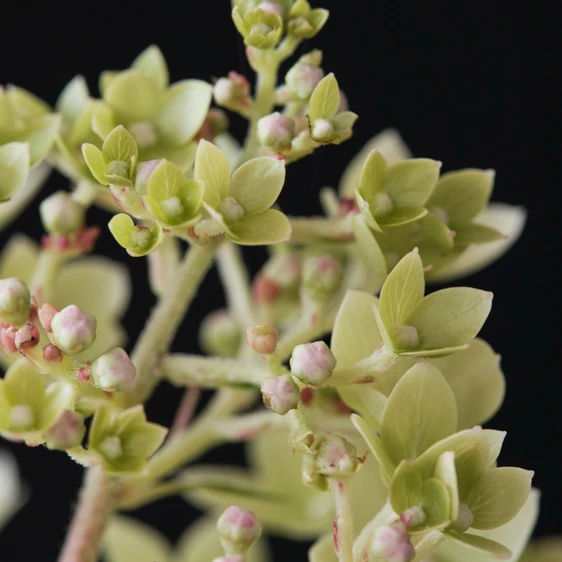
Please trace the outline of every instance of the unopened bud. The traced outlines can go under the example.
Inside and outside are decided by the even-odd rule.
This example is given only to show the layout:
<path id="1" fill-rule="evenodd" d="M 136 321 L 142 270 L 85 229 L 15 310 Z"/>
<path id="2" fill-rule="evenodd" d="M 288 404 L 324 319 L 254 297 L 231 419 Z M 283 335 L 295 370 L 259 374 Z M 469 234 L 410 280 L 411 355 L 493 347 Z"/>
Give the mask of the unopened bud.
<path id="1" fill-rule="evenodd" d="M 213 88 L 213 94 L 216 104 L 236 111 L 240 109 L 249 107 L 250 103 L 250 84 L 245 77 L 235 72 L 230 72 L 227 78 L 222 78 L 218 79 Z"/>
<path id="2" fill-rule="evenodd" d="M 0 280 L 0 321 L 4 323 L 19 326 L 28 320 L 31 300 L 29 289 L 19 278 L 14 277 Z"/>
<path id="3" fill-rule="evenodd" d="M 229 196 L 222 200 L 217 207 L 217 211 L 222 215 L 226 224 L 233 224 L 239 220 L 244 216 L 244 209 L 238 202 L 235 198 Z"/>
<path id="4" fill-rule="evenodd" d="M 215 137 L 227 131 L 229 127 L 229 120 L 227 115 L 222 109 L 214 108 L 209 110 L 208 115 L 207 113 L 206 121 L 210 127 L 212 136 Z"/>
<path id="5" fill-rule="evenodd" d="M 285 80 L 290 89 L 295 92 L 299 99 L 304 100 L 308 100 L 316 87 L 323 78 L 324 74 L 323 70 L 317 66 L 315 66 L 308 64 L 303 64 L 300 61 L 290 69 L 287 74 Z"/>
<path id="6" fill-rule="evenodd" d="M 95 317 L 83 311 L 73 304 L 66 307 L 54 315 L 51 321 L 52 338 L 56 346 L 66 355 L 75 355 L 89 348 L 95 340 L 97 323 Z"/>
<path id="7" fill-rule="evenodd" d="M 459 506 L 459 514 L 457 520 L 452 524 L 457 532 L 463 533 L 469 529 L 473 525 L 474 521 L 474 517 L 469 507 L 466 504 L 462 503 Z"/>
<path id="8" fill-rule="evenodd" d="M 340 286 L 343 275 L 342 267 L 336 259 L 329 255 L 308 257 L 303 264 L 303 286 L 309 296 L 315 300 L 322 301 L 331 298 Z"/>
<path id="9" fill-rule="evenodd" d="M 224 511 L 217 521 L 217 529 L 220 535 L 222 544 L 226 554 L 230 555 L 245 554 L 249 548 L 261 535 L 261 526 L 253 512 L 235 506 L 231 506 Z"/>
<path id="10" fill-rule="evenodd" d="M 65 411 L 54 425 L 45 433 L 46 444 L 49 449 L 56 450 L 65 450 L 81 444 L 86 432 L 86 428 L 83 416 L 77 412 Z"/>
<path id="11" fill-rule="evenodd" d="M 221 309 L 213 312 L 206 316 L 201 325 L 199 335 L 199 343 L 204 352 L 210 355 L 217 355 L 223 357 L 232 357 L 236 355 L 240 345 L 242 334 L 241 330 L 239 326 L 227 310 Z"/>
<path id="12" fill-rule="evenodd" d="M 264 404 L 271 410 L 277 414 L 284 415 L 297 407 L 300 401 L 300 390 L 290 375 L 283 375 L 279 376 L 266 378 L 261 385 L 261 391 Z"/>
<path id="13" fill-rule="evenodd" d="M 43 305 L 39 308 L 38 313 L 39 320 L 41 324 L 47 333 L 52 333 L 51 323 L 53 318 L 59 311 L 56 307 L 48 303 Z"/>
<path id="14" fill-rule="evenodd" d="M 312 137 L 319 142 L 323 142 L 327 143 L 332 141 L 335 137 L 335 130 L 334 126 L 330 120 L 324 119 L 319 119 L 314 122 L 312 129 Z"/>
<path id="15" fill-rule="evenodd" d="M 15 342 L 15 337 L 18 330 L 15 326 L 5 324 L 0 326 L 0 347 L 4 353 L 15 353 L 17 349 Z"/>
<path id="16" fill-rule="evenodd" d="M 325 476 L 338 478 L 344 476 L 350 476 L 356 473 L 360 466 L 360 462 L 357 456 L 356 449 L 351 443 L 341 436 L 335 434 L 331 434 L 320 440 L 318 444 L 316 458 L 315 456 L 316 467 L 319 473 Z"/>
<path id="17" fill-rule="evenodd" d="M 378 561 L 382 559 L 388 562 L 411 562 L 416 556 L 415 550 L 411 543 L 407 530 L 401 522 L 391 526 L 384 526 L 377 528 L 372 539 L 370 547 L 368 560 Z"/>
<path id="18" fill-rule="evenodd" d="M 245 562 L 245 556 L 241 555 L 231 555 L 229 556 L 219 557 L 213 559 L 213 562 Z"/>
<path id="19" fill-rule="evenodd" d="M 262 118 L 258 121 L 257 130 L 258 139 L 263 146 L 279 151 L 290 148 L 292 139 L 293 139 L 295 130 L 295 123 L 293 119 L 278 112 L 276 112 Z"/>
<path id="20" fill-rule="evenodd" d="M 70 194 L 64 191 L 58 191 L 45 199 L 40 205 L 39 209 L 41 220 L 45 229 L 48 233 L 62 236 L 66 236 L 74 233 L 79 230 L 83 223 L 85 211 L 83 206 L 72 198 Z"/>
<path id="21" fill-rule="evenodd" d="M 135 189 L 139 194 L 144 195 L 147 193 L 148 186 L 148 182 L 152 174 L 155 169 L 163 160 L 157 159 L 140 163 L 136 168 Z"/>
<path id="22" fill-rule="evenodd" d="M 255 278 L 252 285 L 252 294 L 256 302 L 260 304 L 267 304 L 275 302 L 281 293 L 281 288 L 278 283 L 268 277 L 264 274 L 260 273 Z"/>
<path id="23" fill-rule="evenodd" d="M 105 391 L 127 391 L 132 387 L 136 373 L 136 369 L 125 350 L 121 348 L 115 348 L 110 351 L 102 355 L 92 362 L 91 367 L 91 374 L 95 385 Z"/>
<path id="24" fill-rule="evenodd" d="M 304 383 L 313 386 L 318 386 L 324 383 L 331 375 L 336 365 L 336 360 L 332 352 L 325 342 L 320 341 L 311 343 L 299 345 L 294 348 L 290 362 L 291 373 Z"/>
<path id="25" fill-rule="evenodd" d="M 412 326 L 402 325 L 394 327 L 395 338 L 395 342 L 397 349 L 404 350 L 410 350 L 415 349 L 419 347 L 419 336 L 418 332 L 416 328 Z"/>
<path id="26" fill-rule="evenodd" d="M 255 351 L 258 353 L 268 355 L 273 353 L 276 349 L 278 337 L 277 331 L 273 326 L 267 325 L 260 325 L 247 328 L 246 333 L 247 344 Z"/>
<path id="27" fill-rule="evenodd" d="M 43 358 L 46 362 L 51 363 L 60 363 L 63 359 L 63 355 L 59 348 L 52 344 L 47 344 L 43 350 Z"/>
<path id="28" fill-rule="evenodd" d="M 280 15 L 282 15 L 282 9 L 280 5 L 274 2 L 270 1 L 263 1 L 257 5 L 257 9 L 259 9 L 265 12 L 266 13 L 274 13 Z"/>
<path id="29" fill-rule="evenodd" d="M 403 523 L 406 528 L 415 527 L 424 524 L 427 519 L 427 515 L 421 506 L 415 506 L 406 510 L 400 517 L 401 522 Z"/>
<path id="30" fill-rule="evenodd" d="M 264 266 L 263 273 L 270 279 L 274 281 L 280 286 L 281 290 L 286 291 L 297 290 L 301 275 L 302 266 L 301 261 L 297 256 L 288 254 L 277 254 L 268 260 Z"/>
<path id="31" fill-rule="evenodd" d="M 23 350 L 30 349 L 36 346 L 39 342 L 40 335 L 38 329 L 36 325 L 32 323 L 26 323 L 16 332 L 14 340 L 15 345 L 18 350 Z"/>

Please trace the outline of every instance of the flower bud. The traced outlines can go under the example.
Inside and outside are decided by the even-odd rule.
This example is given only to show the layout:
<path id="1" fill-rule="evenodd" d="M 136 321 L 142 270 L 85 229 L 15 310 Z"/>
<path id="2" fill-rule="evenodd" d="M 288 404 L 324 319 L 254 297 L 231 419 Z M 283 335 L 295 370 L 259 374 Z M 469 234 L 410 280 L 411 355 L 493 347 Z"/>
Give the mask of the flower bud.
<path id="1" fill-rule="evenodd" d="M 308 487 L 325 493 L 329 487 L 327 478 L 318 472 L 315 461 L 314 456 L 304 454 L 302 456 L 301 475 L 303 484 Z"/>
<path id="2" fill-rule="evenodd" d="M 401 514 L 400 519 L 406 528 L 415 527 L 424 524 L 427 519 L 427 515 L 421 506 L 415 506 L 408 509 L 403 513 Z"/>
<path id="3" fill-rule="evenodd" d="M 52 339 L 56 346 L 66 355 L 75 355 L 89 348 L 95 340 L 97 323 L 95 317 L 81 310 L 76 305 L 71 305 L 66 307 L 54 315 L 51 321 Z"/>
<path id="4" fill-rule="evenodd" d="M 411 562 L 415 557 L 415 550 L 412 545 L 407 531 L 401 522 L 391 526 L 384 526 L 377 528 L 372 539 L 370 547 L 368 560 L 378 561 L 382 559 L 388 562 Z"/>
<path id="5" fill-rule="evenodd" d="M 280 295 L 281 289 L 279 285 L 273 280 L 269 278 L 264 274 L 260 272 L 254 279 L 252 286 L 252 295 L 257 303 L 262 304 L 267 304 L 275 302 Z"/>
<path id="6" fill-rule="evenodd" d="M 459 506 L 459 514 L 457 520 L 452 524 L 457 532 L 463 533 L 469 529 L 473 525 L 474 521 L 474 517 L 469 507 L 466 504 L 462 503 Z"/>
<path id="7" fill-rule="evenodd" d="M 261 526 L 253 512 L 239 508 L 235 506 L 231 506 L 224 511 L 217 521 L 217 529 L 220 535 L 223 547 L 227 555 L 245 554 L 249 548 L 261 535 Z"/>
<path id="8" fill-rule="evenodd" d="M 313 386 L 318 386 L 324 383 L 331 375 L 336 365 L 336 359 L 327 344 L 322 341 L 312 343 L 299 345 L 294 348 L 290 362 L 291 373 L 304 383 Z"/>
<path id="9" fill-rule="evenodd" d="M 26 323 L 16 332 L 14 340 L 15 345 L 18 350 L 23 350 L 30 349 L 36 346 L 39 342 L 40 336 L 39 331 L 36 325 L 32 323 Z"/>
<path id="10" fill-rule="evenodd" d="M 273 353 L 275 351 L 278 337 L 277 330 L 273 327 L 269 325 L 260 325 L 258 326 L 248 327 L 246 331 L 246 337 L 248 345 L 257 353 L 268 355 Z"/>
<path id="11" fill-rule="evenodd" d="M 13 277 L 0 280 L 0 321 L 4 323 L 19 326 L 28 320 L 29 315 L 31 297 L 27 286 L 19 278 Z"/>
<path id="12" fill-rule="evenodd" d="M 342 267 L 336 259 L 329 255 L 315 256 L 306 258 L 303 264 L 303 287 L 309 296 L 313 299 L 319 301 L 323 301 L 331 298 L 340 286 L 343 275 Z"/>
<path id="13" fill-rule="evenodd" d="M 275 302 L 282 293 L 286 294 L 292 291 L 296 292 L 300 280 L 301 272 L 301 263 L 300 259 L 293 255 L 285 254 L 276 254 L 267 262 L 261 272 L 255 277 L 252 289 L 254 297 L 258 303 L 270 303 Z"/>
<path id="14" fill-rule="evenodd" d="M 309 64 L 303 64 L 300 61 L 290 69 L 287 74 L 285 80 L 290 89 L 295 92 L 299 99 L 304 100 L 308 100 L 312 94 L 312 93 L 324 76 L 323 70 L 317 66 L 313 66 Z"/>
<path id="15" fill-rule="evenodd" d="M 219 105 L 235 111 L 242 109 L 248 108 L 250 104 L 250 83 L 245 77 L 235 72 L 230 72 L 227 78 L 222 78 L 218 79 L 213 88 L 213 95 L 216 103 Z"/>
<path id="16" fill-rule="evenodd" d="M 334 434 L 330 434 L 318 442 L 317 453 L 315 460 L 318 473 L 328 477 L 334 477 L 339 478 L 343 476 L 350 476 L 356 473 L 361 466 L 356 454 L 356 449 L 349 441 L 338 435 Z"/>
<path id="17" fill-rule="evenodd" d="M 15 353 L 17 349 L 15 342 L 15 337 L 18 330 L 15 326 L 5 324 L 0 326 L 0 347 L 4 353 Z"/>
<path id="18" fill-rule="evenodd" d="M 257 126 L 257 133 L 260 143 L 264 146 L 274 150 L 281 151 L 290 148 L 292 139 L 293 139 L 295 130 L 295 123 L 293 119 L 278 112 L 276 112 L 259 119 Z"/>
<path id="19" fill-rule="evenodd" d="M 280 15 L 282 15 L 282 9 L 280 5 L 274 2 L 270 1 L 262 1 L 255 7 L 265 12 L 266 13 L 274 13 Z"/>
<path id="20" fill-rule="evenodd" d="M 243 207 L 239 204 L 235 198 L 229 196 L 224 199 L 221 202 L 217 207 L 217 211 L 223 216 L 224 221 L 228 224 L 233 224 L 239 220 L 244 216 L 244 211 Z"/>
<path id="21" fill-rule="evenodd" d="M 319 142 L 328 143 L 332 141 L 335 137 L 335 130 L 334 126 L 330 120 L 324 119 L 317 119 L 314 123 L 312 129 L 312 135 L 313 139 Z"/>
<path id="22" fill-rule="evenodd" d="M 266 378 L 261 385 L 261 390 L 263 401 L 267 408 L 278 414 L 283 415 L 296 408 L 300 401 L 300 390 L 290 375 L 283 375 L 279 376 Z"/>
<path id="23" fill-rule="evenodd" d="M 43 305 L 39 308 L 38 313 L 39 320 L 41 324 L 47 333 L 52 333 L 51 323 L 53 318 L 59 311 L 56 307 L 48 303 Z"/>
<path id="24" fill-rule="evenodd" d="M 229 127 L 229 119 L 226 113 L 222 109 L 214 108 L 209 110 L 208 115 L 207 113 L 206 121 L 210 128 L 213 138 L 227 131 Z"/>
<path id="25" fill-rule="evenodd" d="M 91 365 L 91 374 L 95 385 L 105 391 L 127 391 L 132 387 L 136 373 L 136 369 L 125 350 L 121 348 L 115 348 L 97 358 Z"/>
<path id="26" fill-rule="evenodd" d="M 49 449 L 56 450 L 65 450 L 81 444 L 86 432 L 86 428 L 83 416 L 77 412 L 65 411 L 58 420 L 45 434 L 46 444 Z"/>
<path id="27" fill-rule="evenodd" d="M 84 221 L 85 210 L 83 206 L 72 198 L 70 194 L 64 191 L 58 191 L 45 199 L 40 205 L 39 209 L 41 220 L 46 231 L 51 234 L 66 236 L 75 233 L 82 225 Z"/>
<path id="28" fill-rule="evenodd" d="M 204 352 L 210 355 L 217 355 L 223 357 L 231 357 L 235 356 L 240 345 L 242 333 L 239 326 L 227 310 L 221 309 L 213 312 L 206 316 L 201 325 L 199 333 L 199 343 Z"/>
<path id="29" fill-rule="evenodd" d="M 63 359 L 63 355 L 59 348 L 52 344 L 47 344 L 43 350 L 43 358 L 46 362 L 51 363 L 60 363 Z"/>

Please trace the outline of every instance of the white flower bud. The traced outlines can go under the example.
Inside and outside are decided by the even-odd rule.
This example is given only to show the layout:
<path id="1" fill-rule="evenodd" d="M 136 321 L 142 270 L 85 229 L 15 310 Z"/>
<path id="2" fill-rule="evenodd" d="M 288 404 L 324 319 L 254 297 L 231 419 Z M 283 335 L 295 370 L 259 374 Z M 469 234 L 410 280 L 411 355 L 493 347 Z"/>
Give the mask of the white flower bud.
<path id="1" fill-rule="evenodd" d="M 308 100 L 316 87 L 323 78 L 324 74 L 323 70 L 317 66 L 313 66 L 309 64 L 303 64 L 299 62 L 290 69 L 286 76 L 285 81 L 292 91 L 294 91 L 301 100 Z"/>
<path id="2" fill-rule="evenodd" d="M 273 327 L 269 325 L 261 325 L 247 328 L 246 333 L 247 344 L 255 351 L 258 353 L 267 355 L 271 354 L 275 351 L 278 337 L 277 330 Z"/>
<path id="3" fill-rule="evenodd" d="M 317 342 L 299 345 L 294 348 L 290 362 L 291 373 L 304 383 L 313 386 L 318 386 L 325 382 L 331 375 L 336 365 L 336 360 L 332 352 L 325 342 L 319 341 Z"/>
<path id="4" fill-rule="evenodd" d="M 91 365 L 91 374 L 95 385 L 105 391 L 127 391 L 132 387 L 136 373 L 136 369 L 125 350 L 121 348 L 115 348 L 97 358 Z"/>
<path id="5" fill-rule="evenodd" d="M 320 441 L 317 448 L 317 453 L 315 457 L 316 467 L 319 474 L 329 477 L 335 477 L 350 476 L 356 473 L 360 466 L 360 462 L 356 453 L 356 449 L 351 443 L 341 436 L 334 434 L 330 434 Z"/>
<path id="6" fill-rule="evenodd" d="M 312 137 L 316 140 L 320 142 L 331 142 L 335 137 L 335 129 L 331 121 L 326 119 L 319 119 L 314 122 L 312 133 Z"/>
<path id="7" fill-rule="evenodd" d="M 412 545 L 407 531 L 401 522 L 391 526 L 385 526 L 379 527 L 375 532 L 370 547 L 368 560 L 377 562 L 382 559 L 388 562 L 411 562 L 415 557 L 415 550 Z"/>
<path id="8" fill-rule="evenodd" d="M 244 554 L 249 548 L 261 535 L 261 526 L 253 512 L 239 508 L 235 506 L 231 506 L 224 511 L 217 521 L 217 529 L 220 535 L 222 544 L 227 555 L 231 555 Z"/>
<path id="9" fill-rule="evenodd" d="M 270 14 L 272 13 L 280 15 L 282 15 L 282 9 L 280 5 L 274 2 L 270 1 L 264 1 L 257 5 L 257 9 L 259 9 L 265 12 Z"/>
<path id="10" fill-rule="evenodd" d="M 242 334 L 240 327 L 227 310 L 222 309 L 210 313 L 203 321 L 200 328 L 199 337 L 199 341 L 200 345 L 205 352 L 210 355 L 218 355 L 224 357 L 233 357 L 236 353 L 240 345 Z"/>
<path id="11" fill-rule="evenodd" d="M 263 382 L 261 387 L 261 391 L 264 404 L 271 410 L 277 414 L 284 415 L 297 407 L 300 401 L 300 392 L 298 387 L 290 375 L 283 375 L 279 376 L 266 378 Z"/>
<path id="12" fill-rule="evenodd" d="M 227 224 L 233 224 L 239 220 L 244 216 L 244 210 L 242 206 L 237 202 L 235 198 L 229 196 L 224 199 L 217 207 L 217 211 L 223 216 L 224 220 Z"/>
<path id="13" fill-rule="evenodd" d="M 54 315 L 51 321 L 51 326 L 53 342 L 61 351 L 67 355 L 75 355 L 89 348 L 95 340 L 97 323 L 95 317 L 81 310 L 73 304 L 66 307 Z"/>
<path id="14" fill-rule="evenodd" d="M 0 321 L 7 324 L 19 326 L 28 320 L 29 315 L 31 298 L 30 293 L 26 285 L 18 278 L 14 277 L 0 280 Z"/>
<path id="15" fill-rule="evenodd" d="M 245 77 L 235 72 L 230 72 L 227 77 L 218 79 L 213 88 L 213 94 L 216 104 L 237 111 L 243 109 L 248 108 L 250 104 L 250 83 Z"/>
<path id="16" fill-rule="evenodd" d="M 48 448 L 54 450 L 65 450 L 81 444 L 86 432 L 86 428 L 83 416 L 77 412 L 65 411 L 59 419 L 45 434 L 46 443 Z"/>
<path id="17" fill-rule="evenodd" d="M 258 139 L 263 146 L 276 150 L 281 150 L 288 149 L 294 136 L 295 128 L 295 123 L 293 119 L 278 112 L 276 112 L 262 118 L 258 121 L 257 130 Z"/>
<path id="18" fill-rule="evenodd" d="M 64 191 L 58 191 L 45 199 L 39 207 L 41 220 L 46 231 L 51 234 L 66 236 L 75 233 L 83 225 L 85 212 L 84 208 L 81 204 L 74 200 L 70 194 Z"/>

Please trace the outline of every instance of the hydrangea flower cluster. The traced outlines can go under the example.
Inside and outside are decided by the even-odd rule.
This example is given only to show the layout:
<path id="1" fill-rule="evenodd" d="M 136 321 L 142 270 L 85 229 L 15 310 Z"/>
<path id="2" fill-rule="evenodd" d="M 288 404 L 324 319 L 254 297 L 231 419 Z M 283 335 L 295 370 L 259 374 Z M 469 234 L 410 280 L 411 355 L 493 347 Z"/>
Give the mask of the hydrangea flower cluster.
<path id="1" fill-rule="evenodd" d="M 287 217 L 278 204 L 287 165 L 352 136 L 357 118 L 318 49 L 299 57 L 280 81 L 279 70 L 303 41 L 319 34 L 330 13 L 303 0 L 233 0 L 232 18 L 257 78 L 256 86 L 235 70 L 211 83 L 187 79 L 170 85 L 166 61 L 157 46 L 148 47 L 126 70 L 103 72 L 99 81 L 100 99 L 93 98 L 82 76 L 67 84 L 54 108 L 13 85 L 0 92 L 0 227 L 6 226 L 36 194 L 51 166 L 68 178 L 70 186 L 43 199 L 39 210 L 45 233 L 39 245 L 19 234 L 9 240 L 0 257 L 0 360 L 6 372 L 0 382 L 0 433 L 5 439 L 61 451 L 86 468 L 84 486 L 59 562 L 129 561 L 188 562 L 265 562 L 272 559 L 267 533 L 314 541 L 308 562 L 444 562 L 558 560 L 562 550 L 556 541 L 535 545 L 523 553 L 537 517 L 539 498 L 529 470 L 502 466 L 500 452 L 506 433 L 482 427 L 501 406 L 506 386 L 498 355 L 478 335 L 492 308 L 492 293 L 464 286 L 426 292 L 426 283 L 456 280 L 489 264 L 508 250 L 522 232 L 525 210 L 490 201 L 495 172 L 476 169 L 441 172 L 447 162 L 413 157 L 395 130 L 377 134 L 348 166 L 337 189 L 325 188 L 319 194 L 323 216 Z M 108 211 L 107 228 L 128 255 L 147 260 L 150 286 L 158 300 L 130 354 L 120 320 L 130 300 L 130 278 L 121 265 L 92 254 L 101 227 L 88 224 L 88 209 L 95 204 Z M 173 547 L 157 532 L 121 513 L 177 493 L 206 513 Z M 207 355 L 170 352 L 170 345 L 207 273 L 216 263 L 228 307 L 211 311 L 200 327 L 200 345 Z M 147 420 L 144 406 L 161 380 L 187 389 L 170 430 Z M 24 502 L 14 464 L 4 453 L 0 458 L 0 525 Z M 197 457 L 220 444 L 246 442 L 250 468 L 196 465 Z M 242 246 L 269 246 L 270 256 L 252 280 L 244 265 Z M 248 136 L 242 145 L 228 132 L 227 109 L 248 120 Z M 201 388 L 214 392 L 207 406 L 196 415 Z"/>

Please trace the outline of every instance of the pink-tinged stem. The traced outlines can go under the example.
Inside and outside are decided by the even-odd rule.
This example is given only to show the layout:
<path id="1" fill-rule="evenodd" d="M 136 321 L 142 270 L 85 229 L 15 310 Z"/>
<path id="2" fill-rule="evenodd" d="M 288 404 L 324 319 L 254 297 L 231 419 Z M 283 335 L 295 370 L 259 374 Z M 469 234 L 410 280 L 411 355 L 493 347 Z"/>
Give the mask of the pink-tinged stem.
<path id="1" fill-rule="evenodd" d="M 96 562 L 100 543 L 108 520 L 111 514 L 113 505 L 111 480 L 100 467 L 94 467 L 87 470 L 76 510 L 58 562 Z"/>
<path id="2" fill-rule="evenodd" d="M 197 387 L 193 387 L 186 390 L 184 394 L 181 402 L 177 410 L 170 432 L 170 439 L 172 439 L 183 431 L 188 425 L 193 417 L 201 395 L 201 390 Z"/>
<path id="3" fill-rule="evenodd" d="M 348 482 L 344 480 L 339 480 L 330 478 L 330 486 L 334 498 L 336 513 L 336 520 L 334 523 L 334 543 L 339 562 L 353 562 L 353 542 L 354 538 L 353 527 L 353 520 L 349 495 Z"/>

